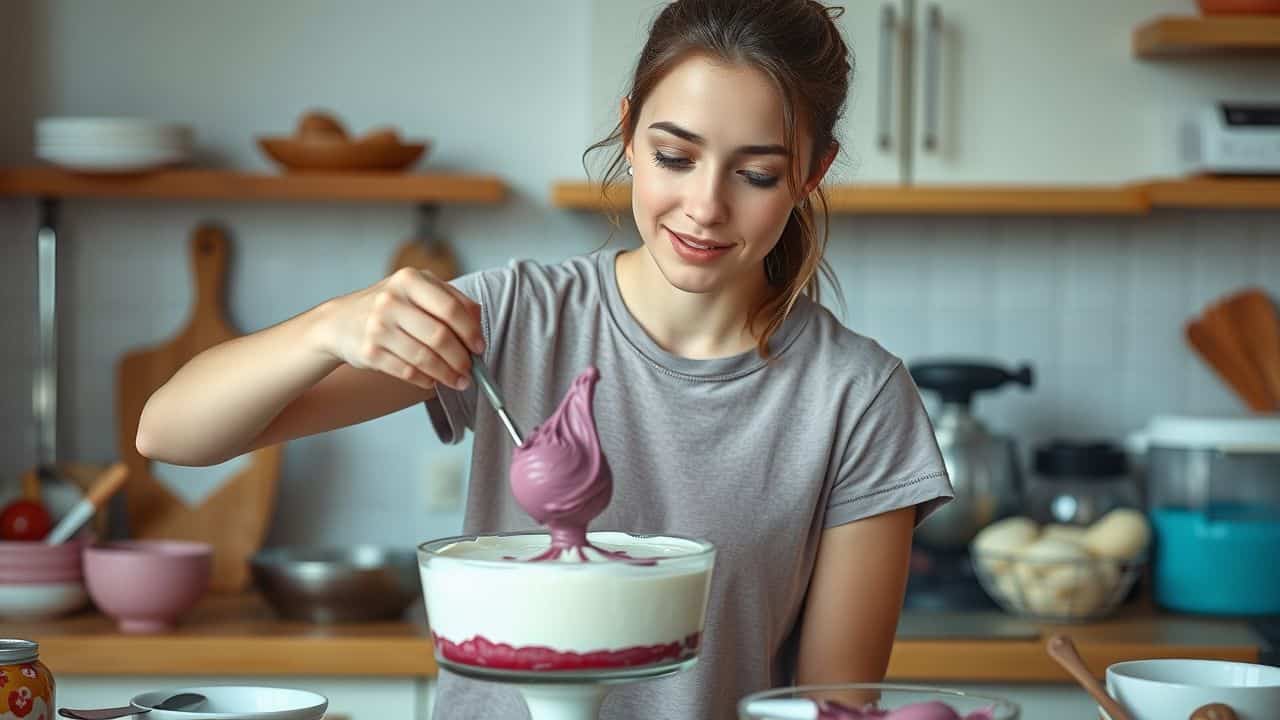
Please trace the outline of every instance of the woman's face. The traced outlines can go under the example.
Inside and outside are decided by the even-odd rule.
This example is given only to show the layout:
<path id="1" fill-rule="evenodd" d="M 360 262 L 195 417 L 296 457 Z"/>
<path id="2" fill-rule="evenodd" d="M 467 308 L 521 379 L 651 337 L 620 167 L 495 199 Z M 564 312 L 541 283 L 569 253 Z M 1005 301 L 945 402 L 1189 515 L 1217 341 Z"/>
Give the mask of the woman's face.
<path id="1" fill-rule="evenodd" d="M 783 99 L 768 77 L 754 68 L 720 64 L 696 54 L 680 63 L 657 84 L 641 108 L 634 137 L 625 152 L 633 167 L 633 213 L 644 244 L 667 281 L 679 289 L 694 293 L 714 292 L 747 283 L 764 287 L 763 260 L 778 240 L 798 199 L 787 185 L 791 159 L 784 145 Z M 812 141 L 802 131 L 798 139 L 801 157 L 808 159 Z"/>

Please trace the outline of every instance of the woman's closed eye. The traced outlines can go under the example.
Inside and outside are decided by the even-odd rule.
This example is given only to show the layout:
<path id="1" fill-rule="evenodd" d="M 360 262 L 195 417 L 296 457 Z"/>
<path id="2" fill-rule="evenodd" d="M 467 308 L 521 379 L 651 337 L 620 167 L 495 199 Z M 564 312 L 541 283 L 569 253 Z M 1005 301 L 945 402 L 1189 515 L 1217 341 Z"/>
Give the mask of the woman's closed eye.
<path id="1" fill-rule="evenodd" d="M 654 151 L 653 158 L 655 165 L 664 169 L 676 171 L 688 170 L 693 167 L 693 162 L 690 158 L 666 154 L 661 151 Z M 779 180 L 777 176 L 756 171 L 741 170 L 737 172 L 751 185 L 762 188 L 770 188 L 775 186 Z"/>

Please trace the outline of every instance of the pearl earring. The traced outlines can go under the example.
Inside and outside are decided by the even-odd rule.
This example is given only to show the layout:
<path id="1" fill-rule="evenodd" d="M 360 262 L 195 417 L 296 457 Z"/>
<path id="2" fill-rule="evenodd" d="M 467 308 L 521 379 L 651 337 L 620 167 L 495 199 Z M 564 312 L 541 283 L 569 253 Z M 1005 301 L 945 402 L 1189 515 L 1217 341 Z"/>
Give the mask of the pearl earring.
<path id="1" fill-rule="evenodd" d="M 630 176 L 634 176 L 634 171 L 633 167 L 629 163 L 627 166 L 627 174 Z"/>

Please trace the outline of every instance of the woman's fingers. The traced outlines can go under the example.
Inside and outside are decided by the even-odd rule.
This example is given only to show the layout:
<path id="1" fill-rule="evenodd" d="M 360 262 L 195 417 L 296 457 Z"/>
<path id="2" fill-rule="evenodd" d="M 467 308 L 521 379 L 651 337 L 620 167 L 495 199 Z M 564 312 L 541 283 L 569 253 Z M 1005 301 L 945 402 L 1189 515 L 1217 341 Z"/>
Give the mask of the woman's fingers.
<path id="1" fill-rule="evenodd" d="M 450 327 L 438 319 L 419 310 L 416 306 L 406 302 L 404 310 L 396 316 L 398 327 L 414 341 L 425 348 L 429 349 L 449 367 L 453 373 L 464 378 L 469 376 L 471 365 L 471 352 L 461 342 Z"/>
<path id="2" fill-rule="evenodd" d="M 382 327 L 377 333 L 371 335 L 362 353 L 368 366 L 421 387 L 432 387 L 436 382 L 461 390 L 465 388 L 469 381 L 466 376 L 455 369 L 439 354 L 399 326 L 391 325 Z"/>
<path id="3" fill-rule="evenodd" d="M 483 336 L 476 304 L 454 287 L 414 271 L 397 278 L 406 298 L 433 317 L 447 326 L 453 335 L 460 340 L 469 352 L 479 354 L 484 350 Z"/>

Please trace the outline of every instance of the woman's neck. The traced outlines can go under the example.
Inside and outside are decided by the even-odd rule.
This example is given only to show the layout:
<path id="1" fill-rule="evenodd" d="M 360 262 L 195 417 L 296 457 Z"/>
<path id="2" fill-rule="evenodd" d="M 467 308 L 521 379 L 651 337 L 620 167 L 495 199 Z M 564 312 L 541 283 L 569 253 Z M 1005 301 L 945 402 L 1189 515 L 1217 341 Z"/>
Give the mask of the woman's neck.
<path id="1" fill-rule="evenodd" d="M 706 359 L 732 356 L 754 349 L 757 341 L 749 326 L 750 316 L 769 289 L 762 271 L 756 284 L 743 279 L 731 287 L 704 293 L 687 292 L 673 286 L 665 277 L 647 249 L 640 247 L 617 255 L 615 269 L 619 292 L 628 310 L 645 331 L 660 347 L 675 355 L 692 359 Z"/>

